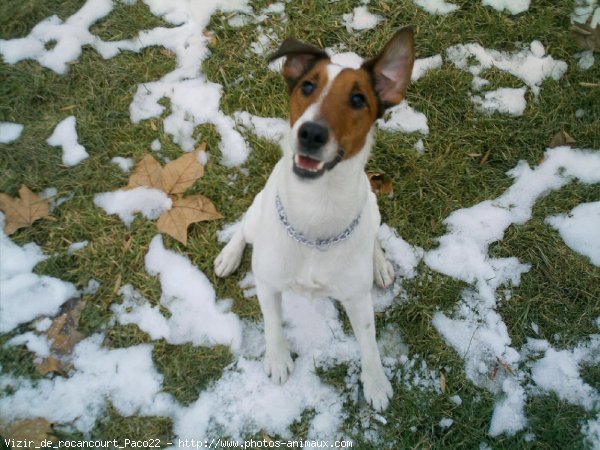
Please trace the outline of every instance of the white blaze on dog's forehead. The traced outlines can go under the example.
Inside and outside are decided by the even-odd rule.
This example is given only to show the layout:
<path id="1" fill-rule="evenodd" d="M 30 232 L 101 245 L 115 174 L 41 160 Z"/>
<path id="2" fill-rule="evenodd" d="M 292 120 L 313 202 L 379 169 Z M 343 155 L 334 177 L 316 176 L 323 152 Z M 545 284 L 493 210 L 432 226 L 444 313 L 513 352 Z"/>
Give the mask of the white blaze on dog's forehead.
<path id="1" fill-rule="evenodd" d="M 335 79 L 344 68 L 336 64 L 329 64 L 326 66 L 327 76 L 326 84 L 318 98 L 307 108 L 293 126 L 293 135 L 296 135 L 296 131 L 304 122 L 315 120 L 319 115 L 320 108 L 324 98 L 327 96 Z"/>
<path id="2" fill-rule="evenodd" d="M 321 101 L 323 97 L 326 96 L 332 85 L 335 79 L 339 74 L 345 67 L 337 64 L 328 64 L 327 67 L 327 84 L 324 90 L 320 99 Z"/>

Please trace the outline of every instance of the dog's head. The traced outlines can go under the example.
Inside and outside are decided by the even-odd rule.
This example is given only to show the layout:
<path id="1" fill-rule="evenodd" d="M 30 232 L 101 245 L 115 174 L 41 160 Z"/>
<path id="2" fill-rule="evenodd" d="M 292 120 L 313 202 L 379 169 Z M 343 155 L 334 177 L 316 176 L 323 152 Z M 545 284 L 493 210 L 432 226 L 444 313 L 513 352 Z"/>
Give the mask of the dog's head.
<path id="1" fill-rule="evenodd" d="M 291 39 L 286 39 L 269 60 L 286 57 L 283 69 L 283 75 L 288 85 L 291 100 L 290 117 L 294 172 L 302 178 L 317 178 L 327 171 L 332 170 L 339 162 L 353 158 L 363 150 L 373 123 L 388 108 L 401 102 L 405 95 L 412 71 L 414 60 L 414 40 L 412 28 L 406 27 L 397 32 L 387 44 L 379 55 L 354 68 L 345 67 L 334 63 L 323 49 Z"/>

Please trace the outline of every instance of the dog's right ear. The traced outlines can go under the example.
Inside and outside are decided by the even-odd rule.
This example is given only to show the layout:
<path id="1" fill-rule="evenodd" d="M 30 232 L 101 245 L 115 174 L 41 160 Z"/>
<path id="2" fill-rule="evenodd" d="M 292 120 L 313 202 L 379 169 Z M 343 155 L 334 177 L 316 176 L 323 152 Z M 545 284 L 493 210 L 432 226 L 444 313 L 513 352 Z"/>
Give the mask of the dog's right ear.
<path id="1" fill-rule="evenodd" d="M 282 73 L 288 85 L 288 88 L 291 92 L 297 81 L 321 59 L 330 58 L 325 51 L 312 45 L 298 41 L 292 38 L 288 38 L 283 42 L 278 50 L 269 57 L 269 62 L 284 56 L 286 57 Z"/>

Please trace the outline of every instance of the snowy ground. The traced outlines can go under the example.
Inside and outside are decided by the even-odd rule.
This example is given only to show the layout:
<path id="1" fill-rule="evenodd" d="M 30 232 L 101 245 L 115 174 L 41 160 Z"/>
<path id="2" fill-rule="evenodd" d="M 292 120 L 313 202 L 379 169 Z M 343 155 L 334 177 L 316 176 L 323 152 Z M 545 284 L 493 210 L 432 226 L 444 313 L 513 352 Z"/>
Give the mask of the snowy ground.
<path id="1" fill-rule="evenodd" d="M 264 349 L 261 323 L 232 312 L 232 300 L 219 298 L 209 278 L 185 255 L 171 249 L 164 238 L 157 234 L 144 252 L 143 270 L 160 281 L 161 294 L 158 304 L 143 296 L 144 287 L 130 283 L 121 286 L 104 329 L 81 340 L 69 358 L 73 368 L 67 376 L 48 376 L 33 380 L 4 371 L 0 376 L 0 418 L 6 421 L 42 417 L 59 427 L 89 435 L 112 406 L 121 416 L 167 417 L 172 420 L 173 437 L 201 439 L 226 436 L 240 440 L 259 433 L 293 439 L 293 426 L 309 411 L 306 435 L 310 439 L 339 439 L 361 434 L 368 440 L 378 443 L 377 425 L 387 425 L 387 418 L 362 407 L 360 423 L 348 428 L 349 407 L 360 403 L 358 347 L 332 300 L 310 300 L 287 292 L 284 303 L 287 336 L 297 357 L 294 374 L 284 386 L 273 386 L 263 373 L 261 359 Z M 462 282 L 466 287 L 451 309 L 436 311 L 430 322 L 451 349 L 464 361 L 464 373 L 469 382 L 496 398 L 485 428 L 489 437 L 522 433 L 524 440 L 533 439 L 525 406 L 529 399 L 554 393 L 559 400 L 596 415 L 580 425 L 580 441 L 600 449 L 600 392 L 581 375 L 584 368 L 600 365 L 600 310 L 595 319 L 596 332 L 567 348 L 539 337 L 537 324 L 531 323 L 532 334 L 524 345 L 514 345 L 500 309 L 531 269 L 531 262 L 514 257 L 494 257 L 489 248 L 505 239 L 508 228 L 526 225 L 539 201 L 575 182 L 586 187 L 600 183 L 600 149 L 559 147 L 545 151 L 544 159 L 534 166 L 522 160 L 506 174 L 507 189 L 498 196 L 452 212 L 442 220 L 447 231 L 436 237 L 437 246 L 427 251 L 402 239 L 400 231 L 383 223 L 378 237 L 400 276 L 389 291 L 374 290 L 376 311 L 383 313 L 408 301 L 409 294 L 403 285 L 428 269 Z M 88 0 L 80 10 L 64 21 L 54 15 L 37 24 L 27 37 L 0 41 L 0 54 L 7 65 L 30 59 L 64 77 L 87 45 L 108 61 L 123 52 L 137 52 L 158 45 L 174 53 L 177 66 L 159 79 L 137 84 L 128 112 L 133 123 L 154 119 L 161 122 L 165 132 L 183 152 L 193 150 L 201 140 L 195 130 L 201 124 L 212 124 L 219 138 L 220 164 L 229 168 L 245 165 L 251 152 L 250 134 L 275 143 L 286 133 L 286 120 L 239 110 L 227 115 L 221 103 L 225 87 L 207 78 L 201 65 L 210 58 L 208 28 L 212 15 L 225 12 L 232 28 L 254 23 L 261 33 L 246 51 L 266 55 L 281 37 L 262 23 L 271 16 L 287 22 L 286 3 L 278 2 L 256 10 L 245 0 L 195 2 L 168 0 L 143 0 L 154 14 L 170 25 L 142 31 L 131 39 L 106 41 L 89 31 L 91 26 L 111 14 L 116 4 L 109 0 Z M 523 116 L 529 102 L 538 102 L 547 79 L 560 83 L 569 69 L 567 63 L 545 46 L 542 35 L 512 51 L 495 50 L 470 41 L 448 47 L 443 54 L 424 55 L 416 63 L 412 81 L 416 84 L 445 64 L 472 75 L 471 105 L 481 115 Z M 9 337 L 5 347 L 24 346 L 37 358 L 47 357 L 51 343 L 42 333 L 67 299 L 88 294 L 67 281 L 37 273 L 34 267 L 48 257 L 37 243 L 18 244 L 0 232 L 0 332 Z M 164 378 L 153 361 L 153 350 L 159 339 L 173 345 L 226 346 L 233 356 L 232 363 L 189 405 L 163 390 Z M 403 342 L 403 330 L 392 323 L 379 331 L 379 343 L 387 373 L 396 386 L 440 396 L 447 390 L 437 371 Z M 587 264 L 600 268 L 600 201 L 590 201 L 546 218 L 547 226 L 557 230 L 565 245 L 586 259 Z M 143 187 L 122 196 L 115 185 L 113 192 L 96 191 L 92 202 L 108 214 L 118 214 L 128 228 L 138 218 L 136 211 L 153 220 L 170 200 Z M 427 152 L 423 141 L 431 131 L 427 116 L 405 100 L 376 124 L 385 133 L 417 133 L 416 151 Z M 62 147 L 62 163 L 69 167 L 85 164 L 91 150 L 77 136 L 76 116 L 70 115 L 57 124 L 47 144 Z M 371 12 L 368 0 L 338 18 L 350 34 L 380 26 L 387 18 Z M 136 326 L 150 336 L 150 342 L 122 348 L 104 346 L 107 330 L 116 324 Z M 480 3 L 508 15 L 527 14 L 530 1 L 484 0 Z M 416 5 L 432 14 L 458 14 L 459 6 L 440 0 L 413 0 Z M 20 124 L 1 122 L 0 143 L 18 142 L 25 130 Z M 491 68 L 512 77 L 512 86 L 486 90 Z M 324 382 L 317 372 L 345 367 L 342 386 Z M 328 48 L 334 59 L 350 65 L 360 63 L 358 55 Z M 108 160 L 125 172 L 131 170 L 134 161 L 125 154 Z M 247 298 L 254 296 L 252 273 L 248 272 L 239 287 Z M 453 429 L 454 419 L 445 416 L 438 423 L 439 430 Z M 71 244 L 68 254 L 86 250 L 87 240 Z M 226 242 L 235 223 L 224 226 L 218 240 Z M 581 5 L 592 18 L 600 11 L 590 2 Z M 464 399 L 455 394 L 450 400 L 458 408 Z M 154 140 L 151 150 L 161 152 L 160 141 Z"/>

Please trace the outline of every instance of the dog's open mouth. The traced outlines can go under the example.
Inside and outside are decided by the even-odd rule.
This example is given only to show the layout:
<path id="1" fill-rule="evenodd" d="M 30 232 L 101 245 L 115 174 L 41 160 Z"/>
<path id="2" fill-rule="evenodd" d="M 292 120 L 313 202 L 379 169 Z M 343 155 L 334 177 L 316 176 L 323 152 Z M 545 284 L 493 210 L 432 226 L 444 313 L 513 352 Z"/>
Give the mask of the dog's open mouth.
<path id="1" fill-rule="evenodd" d="M 307 155 L 296 154 L 294 158 L 294 163 L 293 168 L 295 173 L 301 177 L 310 178 L 315 178 L 323 174 L 325 170 L 325 162 L 306 156 Z"/>

